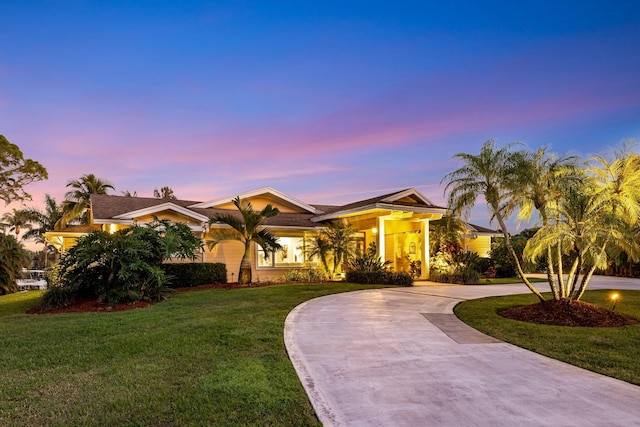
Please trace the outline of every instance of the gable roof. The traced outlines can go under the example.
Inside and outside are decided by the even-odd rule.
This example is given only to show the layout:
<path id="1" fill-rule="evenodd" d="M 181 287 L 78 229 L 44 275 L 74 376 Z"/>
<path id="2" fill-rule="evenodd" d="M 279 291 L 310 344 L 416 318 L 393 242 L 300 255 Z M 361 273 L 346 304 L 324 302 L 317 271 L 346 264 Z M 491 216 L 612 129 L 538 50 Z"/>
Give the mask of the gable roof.
<path id="1" fill-rule="evenodd" d="M 316 217 L 313 221 L 321 221 L 333 219 L 369 210 L 401 210 L 419 213 L 432 213 L 445 215 L 446 208 L 435 205 L 415 188 L 410 188 L 399 191 L 367 199 L 350 203 L 342 206 L 323 206 L 325 213 Z"/>
<path id="2" fill-rule="evenodd" d="M 317 214 L 321 213 L 321 211 L 313 206 L 312 206 L 285 194 L 271 187 L 263 187 L 258 189 L 238 194 L 234 196 L 228 196 L 221 199 L 216 199 L 205 202 L 193 204 L 189 208 L 211 208 L 223 205 L 232 202 L 237 197 L 243 199 L 247 199 L 252 197 L 261 196 L 277 200 L 286 205 L 288 205 L 308 213 Z"/>

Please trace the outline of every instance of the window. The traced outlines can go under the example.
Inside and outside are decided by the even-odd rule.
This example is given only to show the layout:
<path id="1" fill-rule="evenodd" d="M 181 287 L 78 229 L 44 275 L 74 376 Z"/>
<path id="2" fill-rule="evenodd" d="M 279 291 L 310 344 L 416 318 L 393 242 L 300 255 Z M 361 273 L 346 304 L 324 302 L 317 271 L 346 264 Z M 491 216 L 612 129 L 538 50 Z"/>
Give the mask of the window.
<path id="1" fill-rule="evenodd" d="M 274 253 L 267 256 L 261 247 L 257 246 L 257 254 L 258 258 L 257 263 L 257 267 L 274 267 L 278 268 L 297 267 L 303 266 L 305 261 L 304 246 L 304 237 L 279 237 L 279 242 L 282 248 Z"/>

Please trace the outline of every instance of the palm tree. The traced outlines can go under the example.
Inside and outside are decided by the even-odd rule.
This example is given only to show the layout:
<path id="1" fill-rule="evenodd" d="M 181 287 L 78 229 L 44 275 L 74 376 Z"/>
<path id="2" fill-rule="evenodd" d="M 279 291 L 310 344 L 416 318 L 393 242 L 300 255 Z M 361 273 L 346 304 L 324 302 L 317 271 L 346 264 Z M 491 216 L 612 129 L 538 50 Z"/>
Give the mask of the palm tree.
<path id="1" fill-rule="evenodd" d="M 528 243 L 525 251 L 526 257 L 533 258 L 544 253 L 552 246 L 563 248 L 565 254 L 570 250 L 575 253 L 576 257 L 570 268 L 567 281 L 560 289 L 561 298 L 580 299 L 586 289 L 590 279 L 597 268 L 606 268 L 608 260 L 624 251 L 632 258 L 640 258 L 640 249 L 633 236 L 639 222 L 640 210 L 640 155 L 627 152 L 626 148 L 620 151 L 614 151 L 614 159 L 610 161 L 600 156 L 594 157 L 583 179 L 566 188 L 563 196 L 559 198 L 557 218 L 542 227 Z"/>
<path id="2" fill-rule="evenodd" d="M 311 259 L 317 256 L 320 260 L 327 275 L 330 275 L 330 270 L 328 264 L 328 258 L 331 253 L 331 248 L 329 243 L 324 233 L 318 232 L 310 239 L 305 239 L 305 248 L 308 259 Z"/>
<path id="3" fill-rule="evenodd" d="M 33 228 L 23 235 L 23 239 L 34 239 L 35 242 L 43 244 L 44 248 L 45 259 L 44 263 L 46 268 L 47 262 L 47 257 L 50 246 L 44 237 L 45 233 L 55 230 L 58 223 L 63 216 L 62 206 L 57 204 L 56 200 L 48 194 L 45 194 L 45 208 L 44 212 L 34 208 L 28 210 L 29 219 L 33 223 L 37 225 L 37 227 Z"/>
<path id="4" fill-rule="evenodd" d="M 19 235 L 23 228 L 26 229 L 32 229 L 31 220 L 28 209 L 17 209 L 13 208 L 11 213 L 8 212 L 3 215 L 2 219 L 7 227 L 9 227 L 9 230 L 14 232 L 17 241 Z"/>
<path id="5" fill-rule="evenodd" d="M 267 255 L 281 248 L 277 238 L 273 232 L 264 226 L 265 219 L 279 215 L 279 210 L 268 204 L 261 211 L 256 212 L 249 201 L 237 197 L 232 201 L 239 213 L 241 218 L 228 213 L 222 214 L 217 214 L 208 221 L 209 226 L 224 224 L 230 228 L 215 228 L 209 232 L 211 239 L 206 242 L 210 250 L 222 241 L 233 240 L 242 242 L 244 246 L 244 252 L 239 271 L 238 278 L 240 284 L 250 284 L 252 280 L 250 253 L 251 243 L 255 241 Z"/>
<path id="6" fill-rule="evenodd" d="M 60 229 L 71 222 L 78 220 L 81 224 L 86 225 L 90 223 L 91 194 L 108 194 L 109 189 L 114 190 L 115 188 L 109 181 L 101 179 L 92 174 L 86 174 L 76 180 L 69 181 L 66 186 L 73 188 L 65 194 L 65 199 L 63 203 L 63 208 L 64 214 L 57 225 Z"/>
<path id="7" fill-rule="evenodd" d="M 454 158 L 463 161 L 463 166 L 443 177 L 441 183 L 447 181 L 445 192 L 447 196 L 449 207 L 456 215 L 460 214 L 467 217 L 480 196 L 484 196 L 492 219 L 496 219 L 505 238 L 505 243 L 516 265 L 516 269 L 526 286 L 543 302 L 544 298 L 525 276 L 519 259 L 511 243 L 509 233 L 505 222 L 514 209 L 514 205 L 509 203 L 517 186 L 518 170 L 522 164 L 518 155 L 511 150 L 514 144 L 509 144 L 501 148 L 496 147 L 494 140 L 490 139 L 484 143 L 478 155 L 463 153 L 455 154 Z"/>
<path id="8" fill-rule="evenodd" d="M 558 202 L 567 188 L 579 182 L 585 176 L 577 164 L 578 160 L 576 156 L 558 157 L 552 153 L 547 152 L 547 146 L 534 152 L 524 151 L 519 152 L 519 159 L 521 163 L 517 170 L 519 174 L 516 178 L 518 191 L 514 193 L 509 203 L 520 210 L 518 220 L 529 220 L 534 210 L 538 212 L 543 226 L 547 226 L 549 222 L 557 213 Z M 564 287 L 561 257 L 562 247 L 553 248 L 549 246 L 545 255 L 547 277 L 554 299 L 558 300 L 562 297 L 560 289 Z M 558 270 L 557 275 L 555 266 L 556 262 Z M 557 254 L 554 258 L 554 248 Z"/>
<path id="9" fill-rule="evenodd" d="M 345 221 L 338 221 L 329 224 L 327 229 L 324 232 L 325 238 L 327 242 L 333 258 L 333 269 L 332 274 L 335 276 L 339 267 L 344 263 L 346 263 L 353 254 L 352 240 L 351 236 L 353 235 L 354 231 L 353 227 Z"/>
<path id="10" fill-rule="evenodd" d="M 460 245 L 460 236 L 466 229 L 464 223 L 458 218 L 453 215 L 449 215 L 439 220 L 429 222 L 429 236 L 430 252 L 431 256 L 435 255 L 443 246 L 449 244 Z"/>

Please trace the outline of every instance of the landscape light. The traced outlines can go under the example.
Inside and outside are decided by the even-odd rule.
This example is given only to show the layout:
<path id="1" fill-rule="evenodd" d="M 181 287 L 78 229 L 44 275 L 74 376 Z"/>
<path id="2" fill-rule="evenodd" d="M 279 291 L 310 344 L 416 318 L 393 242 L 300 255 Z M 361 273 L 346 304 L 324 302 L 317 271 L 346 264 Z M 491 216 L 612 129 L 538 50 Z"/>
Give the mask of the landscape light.
<path id="1" fill-rule="evenodd" d="M 611 295 L 610 298 L 612 301 L 613 302 L 612 305 L 611 311 L 614 312 L 615 310 L 616 305 L 619 299 L 619 294 L 617 293 L 615 293 Z"/>

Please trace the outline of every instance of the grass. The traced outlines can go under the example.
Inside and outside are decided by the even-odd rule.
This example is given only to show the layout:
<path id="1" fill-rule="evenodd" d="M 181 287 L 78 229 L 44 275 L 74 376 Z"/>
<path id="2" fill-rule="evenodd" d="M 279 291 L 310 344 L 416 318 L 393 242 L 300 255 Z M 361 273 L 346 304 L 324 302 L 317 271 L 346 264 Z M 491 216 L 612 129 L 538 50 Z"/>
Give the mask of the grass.
<path id="1" fill-rule="evenodd" d="M 507 296 L 487 298 L 462 302 L 456 306 L 454 311 L 459 318 L 476 329 L 499 339 L 553 358 L 599 373 L 635 384 L 640 385 L 640 360 L 637 355 L 640 344 L 640 324 L 615 328 L 586 328 L 539 325 L 506 319 L 498 315 L 498 311 L 509 307 L 532 304 L 538 301 L 533 294 Z M 620 294 L 620 300 L 616 307 L 616 311 L 640 319 L 640 291 L 615 291 Z M 585 292 L 582 300 L 610 309 L 612 305 L 609 298 L 613 291 L 603 290 L 594 290 Z"/>
<path id="2" fill-rule="evenodd" d="M 483 285 L 492 284 L 505 284 L 524 283 L 520 277 L 510 277 L 508 278 L 492 278 L 490 279 L 486 278 L 480 279 L 479 284 Z M 528 278 L 531 283 L 536 283 L 547 282 L 547 280 L 542 278 L 532 278 Z"/>
<path id="3" fill-rule="evenodd" d="M 302 284 L 230 290 L 203 290 L 176 294 L 168 301 L 146 308 L 123 312 L 28 315 L 24 311 L 39 304 L 41 292 L 27 292 L 0 297 L 0 336 L 2 384 L 0 388 L 0 425 L 45 425 L 56 426 L 97 425 L 112 426 L 269 425 L 305 426 L 319 424 L 302 386 L 287 356 L 283 340 L 283 323 L 290 310 L 303 301 L 332 293 L 382 287 L 376 286 L 342 284 L 302 285 Z"/>

